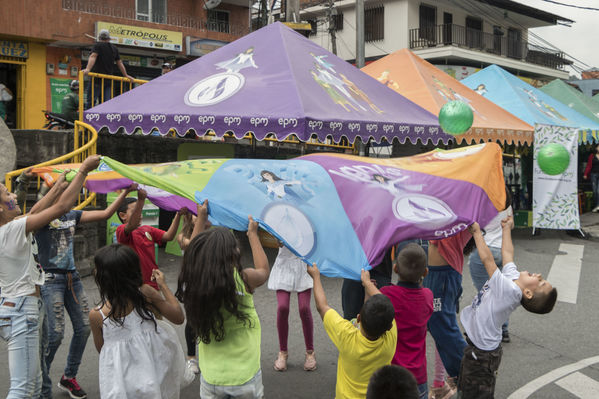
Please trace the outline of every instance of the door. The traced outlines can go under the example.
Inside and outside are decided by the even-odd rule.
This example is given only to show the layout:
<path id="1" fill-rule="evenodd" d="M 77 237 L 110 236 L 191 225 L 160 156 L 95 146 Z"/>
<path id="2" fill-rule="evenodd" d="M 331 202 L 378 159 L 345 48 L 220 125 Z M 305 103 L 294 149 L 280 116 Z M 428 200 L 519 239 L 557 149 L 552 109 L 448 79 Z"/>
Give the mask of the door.
<path id="1" fill-rule="evenodd" d="M 453 24 L 453 15 L 450 13 L 444 12 L 443 15 L 443 42 L 447 45 L 452 44 L 452 40 L 453 34 L 452 36 Z"/>
<path id="2" fill-rule="evenodd" d="M 427 43 L 426 44 L 432 45 L 436 44 L 435 36 L 436 20 L 436 8 L 428 5 L 421 4 L 419 8 L 419 37 L 422 39 L 426 39 Z"/>
<path id="3" fill-rule="evenodd" d="M 508 57 L 518 59 L 522 59 L 523 49 L 523 43 L 521 37 L 521 31 L 513 28 L 509 28 L 508 31 L 507 41 L 508 51 Z"/>
<path id="4" fill-rule="evenodd" d="M 472 17 L 466 17 L 466 45 L 471 48 L 475 48 L 478 49 L 482 48 L 482 20 L 478 18 Z"/>

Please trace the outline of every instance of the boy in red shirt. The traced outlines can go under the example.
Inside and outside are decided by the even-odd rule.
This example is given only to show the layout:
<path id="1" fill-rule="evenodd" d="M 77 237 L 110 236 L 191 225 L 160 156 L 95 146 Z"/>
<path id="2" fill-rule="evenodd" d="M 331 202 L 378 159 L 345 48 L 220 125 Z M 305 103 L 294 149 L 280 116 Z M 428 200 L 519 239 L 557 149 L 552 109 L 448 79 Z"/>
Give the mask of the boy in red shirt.
<path id="1" fill-rule="evenodd" d="M 138 189 L 138 199 L 128 197 L 118 210 L 118 216 L 123 224 L 117 228 L 116 232 L 117 242 L 130 246 L 139 256 L 141 270 L 144 284 L 147 284 L 158 290 L 156 282 L 151 279 L 152 273 L 154 269 L 158 269 L 155 258 L 155 253 L 154 244 L 162 245 L 164 243 L 174 239 L 179 225 L 180 217 L 180 212 L 177 212 L 167 232 L 147 225 L 141 225 L 142 211 L 147 193 L 142 189 Z"/>
<path id="2" fill-rule="evenodd" d="M 421 246 L 411 242 L 401 250 L 393 267 L 394 271 L 399 274 L 399 282 L 395 285 L 382 287 L 380 291 L 391 300 L 395 311 L 395 317 L 398 334 L 396 351 L 391 363 L 404 367 L 412 373 L 416 379 L 418 386 L 419 397 L 425 399 L 428 395 L 426 354 L 426 345 L 427 323 L 433 312 L 433 294 L 430 289 L 422 287 L 422 282 L 428 271 L 426 254 Z"/>

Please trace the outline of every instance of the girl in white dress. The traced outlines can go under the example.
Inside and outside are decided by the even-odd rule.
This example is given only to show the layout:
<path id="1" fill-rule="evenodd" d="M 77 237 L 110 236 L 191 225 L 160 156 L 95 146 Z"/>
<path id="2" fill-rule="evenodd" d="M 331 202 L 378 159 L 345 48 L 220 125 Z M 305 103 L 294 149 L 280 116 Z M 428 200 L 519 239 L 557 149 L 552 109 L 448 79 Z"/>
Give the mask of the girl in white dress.
<path id="1" fill-rule="evenodd" d="M 184 383 L 185 371 L 185 360 L 175 329 L 165 321 L 157 320 L 152 312 L 153 308 L 170 321 L 176 324 L 182 324 L 185 320 L 183 310 L 165 282 L 163 273 L 157 269 L 153 271 L 152 278 L 158 285 L 160 292 L 143 283 L 138 255 L 129 247 L 118 243 L 98 249 L 95 256 L 95 280 L 100 292 L 101 302 L 100 306 L 90 312 L 90 324 L 96 348 L 100 354 L 99 361 L 99 376 L 100 396 L 104 399 L 140 398 L 147 399 L 164 399 L 179 398 L 179 390 Z"/>
<path id="2" fill-rule="evenodd" d="M 310 305 L 313 282 L 312 278 L 308 275 L 305 263 L 285 247 L 281 246 L 277 257 L 272 268 L 268 283 L 268 288 L 276 291 L 277 303 L 277 326 L 280 350 L 274 364 L 274 369 L 278 371 L 287 371 L 288 347 L 288 321 L 290 298 L 291 292 L 297 292 L 299 312 L 303 330 L 306 352 L 304 370 L 311 371 L 316 369 L 313 341 L 313 320 Z"/>

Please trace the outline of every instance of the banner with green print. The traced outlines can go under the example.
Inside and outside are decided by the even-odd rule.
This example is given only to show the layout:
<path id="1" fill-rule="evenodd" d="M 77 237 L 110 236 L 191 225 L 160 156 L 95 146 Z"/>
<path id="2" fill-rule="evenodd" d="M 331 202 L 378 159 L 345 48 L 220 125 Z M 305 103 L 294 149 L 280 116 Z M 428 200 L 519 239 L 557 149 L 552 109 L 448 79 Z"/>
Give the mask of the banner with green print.
<path id="1" fill-rule="evenodd" d="M 533 228 L 564 229 L 580 229 L 579 211 L 577 189 L 578 132 L 576 128 L 536 124 L 534 138 L 533 198 Z"/>
<path id="2" fill-rule="evenodd" d="M 62 101 L 65 96 L 70 93 L 70 86 L 71 79 L 50 78 L 51 107 L 51 111 L 55 113 L 62 113 Z"/>

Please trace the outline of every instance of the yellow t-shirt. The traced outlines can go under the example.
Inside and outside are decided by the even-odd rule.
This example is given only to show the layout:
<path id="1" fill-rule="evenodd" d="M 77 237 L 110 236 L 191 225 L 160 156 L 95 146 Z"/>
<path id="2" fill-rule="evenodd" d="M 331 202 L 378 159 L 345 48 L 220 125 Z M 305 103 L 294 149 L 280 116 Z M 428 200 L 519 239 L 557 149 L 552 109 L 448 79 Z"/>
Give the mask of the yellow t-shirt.
<path id="1" fill-rule="evenodd" d="M 326 312 L 323 320 L 325 329 L 327 333 L 339 352 L 337 371 L 336 394 L 337 399 L 347 399 L 365 398 L 370 377 L 378 368 L 390 364 L 396 349 L 397 335 L 397 329 L 394 321 L 391 329 L 375 341 L 369 340 L 349 321 L 342 318 L 333 308 Z"/>

